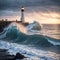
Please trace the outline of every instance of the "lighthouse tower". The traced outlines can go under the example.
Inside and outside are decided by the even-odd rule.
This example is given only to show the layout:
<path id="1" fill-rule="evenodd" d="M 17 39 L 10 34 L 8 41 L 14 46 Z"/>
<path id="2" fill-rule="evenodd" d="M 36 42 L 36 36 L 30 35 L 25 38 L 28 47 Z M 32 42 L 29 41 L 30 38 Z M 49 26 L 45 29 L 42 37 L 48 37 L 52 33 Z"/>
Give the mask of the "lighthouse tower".
<path id="1" fill-rule="evenodd" d="M 24 7 L 22 5 L 21 10 L 21 22 L 24 23 Z"/>

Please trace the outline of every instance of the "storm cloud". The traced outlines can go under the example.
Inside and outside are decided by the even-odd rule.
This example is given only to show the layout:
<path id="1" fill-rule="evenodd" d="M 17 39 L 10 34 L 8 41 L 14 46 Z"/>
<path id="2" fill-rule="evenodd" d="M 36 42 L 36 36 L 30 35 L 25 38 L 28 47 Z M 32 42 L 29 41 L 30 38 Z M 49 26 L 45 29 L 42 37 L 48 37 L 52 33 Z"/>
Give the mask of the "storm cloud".
<path id="1" fill-rule="evenodd" d="M 51 21 L 50 20 L 52 19 L 54 23 L 54 21 L 58 21 L 59 23 L 60 17 L 60 0 L 0 0 L 0 19 L 6 19 L 7 17 L 8 21 L 10 19 L 11 20 L 15 20 L 16 19 L 20 20 L 21 15 L 19 14 L 21 14 L 20 10 L 21 6 L 24 6 L 25 8 L 25 17 L 27 21 L 39 20 L 37 21 L 41 20 L 39 21 L 43 23 L 44 22 L 45 24 L 45 20 L 47 23 L 48 19 L 50 23 Z"/>
<path id="2" fill-rule="evenodd" d="M 19 10 L 22 5 L 27 7 L 36 6 L 56 6 L 54 5 L 59 6 L 60 6 L 59 1 L 60 3 L 60 0 L 0 0 L 0 10 Z"/>

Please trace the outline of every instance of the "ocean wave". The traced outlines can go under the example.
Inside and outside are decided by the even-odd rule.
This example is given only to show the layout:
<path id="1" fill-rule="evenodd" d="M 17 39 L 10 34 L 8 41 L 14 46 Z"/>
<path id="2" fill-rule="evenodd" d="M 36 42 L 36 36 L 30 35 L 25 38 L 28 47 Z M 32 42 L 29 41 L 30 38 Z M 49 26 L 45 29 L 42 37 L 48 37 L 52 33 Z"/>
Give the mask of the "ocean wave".
<path id="1" fill-rule="evenodd" d="M 54 52 L 46 51 L 40 49 L 36 49 L 32 47 L 26 46 L 28 45 L 23 45 L 9 42 L 4 41 L 0 41 L 0 48 L 4 49 L 8 49 L 8 52 L 12 55 L 16 55 L 17 51 L 18 52 L 22 54 L 28 58 L 26 60 L 59 60 L 60 55 L 58 58 L 57 56 L 59 55 L 55 53 Z M 26 59 L 22 59 L 24 60 Z M 26 48 L 25 49 L 25 47 L 26 47 Z"/>
<path id="2" fill-rule="evenodd" d="M 0 39 L 10 41 L 21 44 L 25 44 L 30 45 L 42 47 L 49 47 L 55 45 L 60 45 L 60 41 L 58 44 L 54 42 L 53 44 L 53 39 L 51 38 L 52 39 L 49 38 L 48 40 L 48 37 L 41 35 L 33 34 L 35 35 L 27 35 L 22 32 L 18 29 L 16 25 L 11 25 L 13 24 L 10 25 L 4 29 L 3 33 L 0 34 Z M 5 32 L 4 33 L 4 31 L 5 31 Z"/>

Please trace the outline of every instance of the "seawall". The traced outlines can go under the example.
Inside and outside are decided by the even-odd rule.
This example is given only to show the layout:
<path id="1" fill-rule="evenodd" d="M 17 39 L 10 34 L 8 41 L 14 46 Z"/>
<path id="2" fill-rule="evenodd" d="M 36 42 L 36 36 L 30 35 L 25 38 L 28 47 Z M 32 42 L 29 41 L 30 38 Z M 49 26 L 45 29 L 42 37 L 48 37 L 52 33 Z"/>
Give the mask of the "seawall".
<path id="1" fill-rule="evenodd" d="M 6 27 L 13 22 L 19 23 L 25 26 L 26 26 L 30 23 L 23 23 L 20 21 L 0 21 L 0 32 L 2 32 L 5 27 Z"/>

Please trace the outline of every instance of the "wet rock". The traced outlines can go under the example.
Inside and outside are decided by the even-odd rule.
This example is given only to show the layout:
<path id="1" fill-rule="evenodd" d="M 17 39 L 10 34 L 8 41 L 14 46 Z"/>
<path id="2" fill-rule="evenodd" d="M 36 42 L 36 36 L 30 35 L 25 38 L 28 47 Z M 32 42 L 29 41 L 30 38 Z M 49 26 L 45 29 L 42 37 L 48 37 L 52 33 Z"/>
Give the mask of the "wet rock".
<path id="1" fill-rule="evenodd" d="M 16 53 L 16 55 L 13 60 L 20 59 L 22 59 L 27 58 L 25 56 L 19 53 Z"/>

